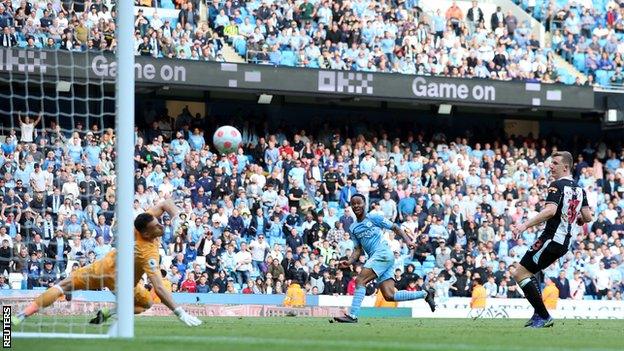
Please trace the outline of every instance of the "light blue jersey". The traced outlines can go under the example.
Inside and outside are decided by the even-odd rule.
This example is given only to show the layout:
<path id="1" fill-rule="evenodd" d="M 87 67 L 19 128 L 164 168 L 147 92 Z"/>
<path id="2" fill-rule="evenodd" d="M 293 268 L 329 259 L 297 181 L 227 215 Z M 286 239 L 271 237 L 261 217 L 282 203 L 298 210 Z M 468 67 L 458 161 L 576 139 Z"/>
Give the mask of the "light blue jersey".
<path id="1" fill-rule="evenodd" d="M 380 215 L 374 214 L 367 214 L 365 218 L 360 222 L 357 221 L 350 225 L 351 239 L 353 240 L 356 247 L 360 245 L 368 256 L 371 257 L 376 253 L 383 250 L 390 251 L 389 245 L 383 236 L 382 229 L 390 229 L 394 226 L 392 222 Z"/>
<path id="2" fill-rule="evenodd" d="M 380 283 L 393 277 L 394 256 L 386 240 L 383 236 L 382 229 L 391 229 L 394 224 L 383 216 L 375 214 L 367 214 L 365 218 L 360 222 L 355 222 L 350 225 L 351 239 L 353 240 L 355 247 L 361 246 L 368 257 L 368 261 L 364 264 L 364 268 L 372 269 L 377 275 L 377 282 Z"/>

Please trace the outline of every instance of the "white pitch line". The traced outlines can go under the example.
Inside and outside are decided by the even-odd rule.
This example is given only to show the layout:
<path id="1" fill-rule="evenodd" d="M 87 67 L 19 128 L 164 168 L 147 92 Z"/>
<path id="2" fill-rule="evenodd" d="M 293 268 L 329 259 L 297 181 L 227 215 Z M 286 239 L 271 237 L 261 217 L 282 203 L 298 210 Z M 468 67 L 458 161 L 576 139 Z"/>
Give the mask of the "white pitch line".
<path id="1" fill-rule="evenodd" d="M 381 341 L 365 340 L 355 341 L 339 340 L 287 339 L 235 336 L 147 336 L 138 338 L 140 339 L 161 341 L 212 342 L 230 342 L 234 344 L 261 345 L 271 344 L 276 345 L 292 346 L 292 344 L 343 348 L 352 349 L 370 348 L 410 350 L 477 350 L 482 351 L 486 350 L 497 351 L 503 350 L 510 351 L 526 351 L 526 347 L 515 347 L 508 345 L 484 345 L 457 343 L 420 343 L 417 341 L 410 343 L 404 343 L 392 341 Z M 566 351 L 570 349 L 564 347 L 541 347 L 531 346 L 531 350 L 542 351 Z M 584 348 L 583 351 L 613 351 L 618 349 L 596 348 Z"/>

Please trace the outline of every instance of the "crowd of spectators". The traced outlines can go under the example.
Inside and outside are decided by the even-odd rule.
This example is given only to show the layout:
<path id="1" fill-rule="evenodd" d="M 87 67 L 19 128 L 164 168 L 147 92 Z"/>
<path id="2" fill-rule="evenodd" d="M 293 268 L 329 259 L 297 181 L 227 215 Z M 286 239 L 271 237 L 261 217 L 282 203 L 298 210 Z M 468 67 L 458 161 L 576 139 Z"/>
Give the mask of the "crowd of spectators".
<path id="1" fill-rule="evenodd" d="M 534 80 L 553 83 L 561 81 L 553 64 L 552 54 L 547 50 L 543 50 L 539 41 L 532 33 L 528 23 L 521 21 L 510 12 L 504 14 L 500 8 L 489 18 L 485 18 L 484 13 L 476 0 L 466 14 L 454 1 L 446 11 L 438 10 L 432 14 L 426 14 L 416 1 L 379 2 L 375 1 L 277 1 L 257 0 L 240 5 L 249 13 L 255 14 L 255 23 L 246 19 L 239 21 L 236 15 L 230 17 L 230 27 L 225 36 L 241 52 L 241 47 L 253 50 L 250 61 L 266 64 L 373 72 L 396 72 L 406 74 L 439 75 L 452 77 L 483 78 L 502 80 Z M 216 9 L 209 13 L 211 26 L 214 17 L 216 29 L 228 22 Z"/>
<path id="2" fill-rule="evenodd" d="M 510 12 L 503 13 L 500 7 L 487 18 L 477 1 L 465 12 L 454 1 L 448 9 L 427 14 L 415 0 L 382 2 L 358 0 L 351 1 L 317 0 L 254 0 L 246 2 L 235 0 L 215 0 L 204 5 L 198 0 L 159 1 L 155 0 L 136 0 L 135 5 L 140 6 L 135 20 L 135 47 L 137 55 L 198 60 L 225 61 L 221 48 L 228 42 L 241 55 L 254 63 L 331 69 L 494 79 L 573 83 L 568 75 L 561 75 L 554 65 L 553 52 L 544 48 L 532 31 L 529 22 L 521 21 Z M 5 0 L 0 2 L 0 45 L 7 47 L 45 48 L 76 51 L 99 50 L 112 51 L 116 49 L 115 34 L 116 0 L 77 1 L 67 0 Z M 165 6 L 179 10 L 177 16 L 161 17 Z M 556 51 L 567 57 L 567 52 L 558 46 L 554 44 Z"/>
<path id="3" fill-rule="evenodd" d="M 620 85 L 624 84 L 624 78 L 622 74 L 624 49 L 623 41 L 624 37 L 624 5 L 623 1 L 601 0 L 575 1 L 571 2 L 554 0 L 537 0 L 521 1 L 516 1 L 531 14 L 542 22 L 551 34 L 551 46 L 553 50 L 589 77 L 589 84 L 612 85 Z"/>
<path id="4" fill-rule="evenodd" d="M 482 144 L 470 138 L 410 130 L 398 135 L 365 127 L 362 134 L 346 135 L 343 130 L 325 125 L 312 135 L 303 130 L 269 129 L 248 121 L 238 125 L 244 143 L 235 155 L 219 155 L 206 140 L 216 126 L 199 116 L 193 117 L 186 108 L 175 120 L 166 113 L 146 117 L 149 128 L 136 129 L 134 211 L 137 215 L 161 199 L 172 198 L 182 208 L 179 218 L 163 217 L 164 233 L 161 242 L 161 269 L 175 292 L 282 294 L 291 282 L 300 282 L 308 294 L 353 294 L 355 273 L 361 269 L 364 256 L 351 269 L 339 270 L 336 263 L 354 250 L 348 231 L 354 221 L 348 199 L 357 192 L 365 196 L 370 209 L 399 224 L 418 244 L 411 250 L 389 230 L 385 234 L 396 260 L 396 286 L 410 290 L 434 285 L 441 300 L 449 296 L 469 296 L 475 281 L 483 281 L 490 297 L 519 297 L 521 293 L 512 278 L 514 267 L 535 239 L 539 229 L 528 230 L 516 241 L 510 235 L 511 226 L 532 216 L 544 206 L 545 191 L 549 183 L 549 154 L 561 144 L 530 136 L 492 139 Z M 104 256 L 115 244 L 115 215 L 114 131 L 95 124 L 87 127 L 78 121 L 72 130 L 62 130 L 51 116 L 23 113 L 14 118 L 14 128 L 6 128 L 0 138 L 0 289 L 47 287 L 70 272 Z M 558 286 L 561 298 L 622 300 L 624 255 L 621 237 L 624 232 L 624 151 L 601 142 L 579 146 L 573 175 L 586 190 L 596 221 L 583 226 L 571 244 L 572 251 L 544 272 Z"/>

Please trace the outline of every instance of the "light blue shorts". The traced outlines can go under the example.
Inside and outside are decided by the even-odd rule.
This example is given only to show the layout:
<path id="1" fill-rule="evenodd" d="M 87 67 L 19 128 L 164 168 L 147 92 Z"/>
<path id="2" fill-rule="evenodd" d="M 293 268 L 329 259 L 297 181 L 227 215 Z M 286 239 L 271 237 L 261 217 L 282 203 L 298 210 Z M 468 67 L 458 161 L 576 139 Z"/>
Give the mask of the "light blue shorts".
<path id="1" fill-rule="evenodd" d="M 375 253 L 368 259 L 364 265 L 364 268 L 368 268 L 373 270 L 377 276 L 377 283 L 379 284 L 386 280 L 393 278 L 394 274 L 393 269 L 395 261 L 393 253 L 389 250 L 383 250 Z"/>

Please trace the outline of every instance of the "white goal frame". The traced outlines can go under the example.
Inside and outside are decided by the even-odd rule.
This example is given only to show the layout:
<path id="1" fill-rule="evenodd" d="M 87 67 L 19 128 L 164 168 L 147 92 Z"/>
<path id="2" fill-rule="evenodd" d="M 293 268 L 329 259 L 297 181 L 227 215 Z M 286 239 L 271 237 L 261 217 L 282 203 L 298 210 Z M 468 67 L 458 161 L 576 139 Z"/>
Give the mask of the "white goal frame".
<path id="1" fill-rule="evenodd" d="M 134 243 L 133 210 L 132 206 L 134 194 L 134 129 L 135 125 L 134 114 L 135 110 L 134 37 L 134 2 L 127 0 L 117 1 L 117 31 L 116 35 L 117 45 L 116 57 L 118 65 L 116 81 L 116 94 L 115 98 L 116 110 L 115 126 L 116 144 L 116 204 L 115 208 L 117 221 L 116 246 L 117 251 L 116 294 L 117 322 L 113 323 L 106 334 L 100 334 L 15 332 L 11 335 L 16 338 L 61 338 L 84 339 L 117 338 L 134 338 L 134 268 Z"/>

